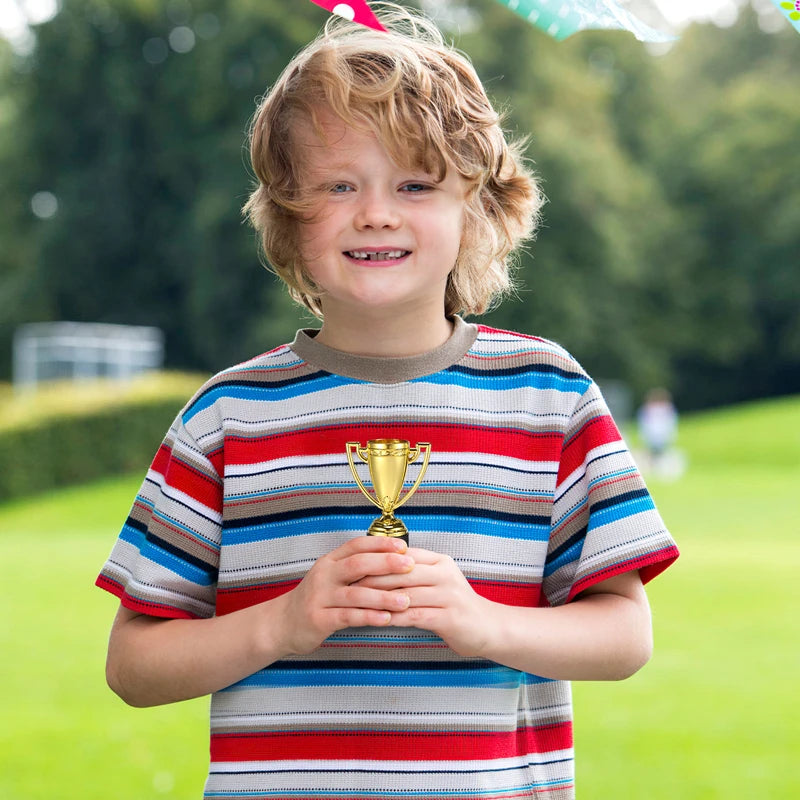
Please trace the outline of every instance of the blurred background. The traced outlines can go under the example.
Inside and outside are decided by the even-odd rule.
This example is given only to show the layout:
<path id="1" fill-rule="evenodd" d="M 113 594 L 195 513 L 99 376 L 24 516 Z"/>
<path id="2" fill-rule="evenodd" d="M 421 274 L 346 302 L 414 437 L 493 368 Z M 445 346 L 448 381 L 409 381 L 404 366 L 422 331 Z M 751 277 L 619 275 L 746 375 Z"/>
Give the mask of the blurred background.
<path id="1" fill-rule="evenodd" d="M 551 338 L 566 346 L 601 383 L 684 555 L 651 589 L 658 645 L 653 663 L 624 685 L 576 685 L 579 791 L 582 798 L 796 798 L 800 789 L 796 574 L 800 549 L 800 36 L 770 1 L 621 2 L 651 25 L 679 34 L 674 43 L 645 45 L 623 31 L 586 31 L 558 43 L 493 0 L 429 0 L 421 4 L 472 59 L 513 134 L 524 137 L 547 196 L 542 229 L 519 260 L 519 291 L 481 321 Z M 205 700 L 145 712 L 125 708 L 103 685 L 105 639 L 116 604 L 92 586 L 161 437 L 178 410 L 207 375 L 291 339 L 297 327 L 313 324 L 259 262 L 255 237 L 239 211 L 253 185 L 244 137 L 254 106 L 292 55 L 314 36 L 327 17 L 322 8 L 295 0 L 0 0 L 0 499 L 0 640 L 5 724 L 0 732 L 0 798 L 192 798 L 200 796 L 207 762 Z M 30 325 L 63 321 L 132 327 L 83 329 L 91 342 L 64 328 L 31 374 L 30 337 L 51 330 Z M 662 438 L 654 446 L 637 411 L 656 398 Z M 115 331 L 131 333 L 125 358 L 109 345 Z M 154 360 L 136 361 L 143 336 L 155 349 Z"/>

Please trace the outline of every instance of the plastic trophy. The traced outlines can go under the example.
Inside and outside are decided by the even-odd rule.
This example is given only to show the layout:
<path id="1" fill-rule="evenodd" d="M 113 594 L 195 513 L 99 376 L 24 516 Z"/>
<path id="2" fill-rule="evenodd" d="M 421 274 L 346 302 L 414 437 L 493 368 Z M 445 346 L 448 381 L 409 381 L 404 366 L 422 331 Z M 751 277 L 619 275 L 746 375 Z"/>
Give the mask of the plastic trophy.
<path id="1" fill-rule="evenodd" d="M 381 515 L 373 521 L 366 535 L 400 538 L 408 543 L 408 531 L 404 523 L 394 515 L 394 511 L 405 503 L 419 487 L 428 465 L 431 447 L 430 443 L 419 443 L 412 448 L 409 441 L 397 439 L 376 439 L 368 441 L 365 448 L 358 442 L 346 442 L 346 452 L 350 468 L 358 486 L 365 496 L 382 511 Z M 408 465 L 416 460 L 423 453 L 423 459 L 418 476 L 404 496 L 400 498 Z M 368 466 L 374 494 L 370 493 L 358 474 L 354 460 L 353 453 Z"/>

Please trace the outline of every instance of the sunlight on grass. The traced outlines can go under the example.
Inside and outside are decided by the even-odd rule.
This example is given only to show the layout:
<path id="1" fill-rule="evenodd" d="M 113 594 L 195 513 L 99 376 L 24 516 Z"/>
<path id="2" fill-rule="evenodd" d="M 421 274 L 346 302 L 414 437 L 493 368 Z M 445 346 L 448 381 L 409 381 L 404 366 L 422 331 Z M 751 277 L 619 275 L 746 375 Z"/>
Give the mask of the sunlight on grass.
<path id="1" fill-rule="evenodd" d="M 207 377 L 203 374 L 171 372 L 146 372 L 127 381 L 108 379 L 98 379 L 79 381 L 56 381 L 43 384 L 34 392 L 15 393 L 8 383 L 0 384 L 0 430 L 36 424 L 47 418 L 66 416 L 83 416 L 96 411 L 151 400 L 161 400 L 174 397 L 178 409 L 196 391 Z"/>

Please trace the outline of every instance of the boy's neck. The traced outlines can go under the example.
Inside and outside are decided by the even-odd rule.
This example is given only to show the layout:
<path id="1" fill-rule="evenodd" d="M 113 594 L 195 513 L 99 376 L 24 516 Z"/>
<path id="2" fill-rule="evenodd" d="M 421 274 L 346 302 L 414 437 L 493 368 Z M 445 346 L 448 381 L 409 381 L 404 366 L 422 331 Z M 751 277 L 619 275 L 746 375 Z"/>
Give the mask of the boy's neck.
<path id="1" fill-rule="evenodd" d="M 331 348 L 354 355 L 378 357 L 406 357 L 420 355 L 438 348 L 448 340 L 453 330 L 453 323 L 442 313 L 415 316 L 410 320 L 402 316 L 376 313 L 365 318 L 364 313 L 356 317 L 326 314 L 322 327 L 316 337 L 316 341 Z"/>

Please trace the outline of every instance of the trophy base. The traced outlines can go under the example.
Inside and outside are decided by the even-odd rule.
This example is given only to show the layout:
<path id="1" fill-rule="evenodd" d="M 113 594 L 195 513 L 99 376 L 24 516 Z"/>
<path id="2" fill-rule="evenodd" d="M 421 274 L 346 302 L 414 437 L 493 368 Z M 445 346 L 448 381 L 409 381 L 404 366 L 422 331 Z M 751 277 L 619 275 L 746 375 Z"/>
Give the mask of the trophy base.
<path id="1" fill-rule="evenodd" d="M 367 535 L 374 536 L 378 536 L 403 539 L 408 545 L 408 531 L 404 523 L 391 514 L 385 514 L 374 520 L 367 531 Z"/>

